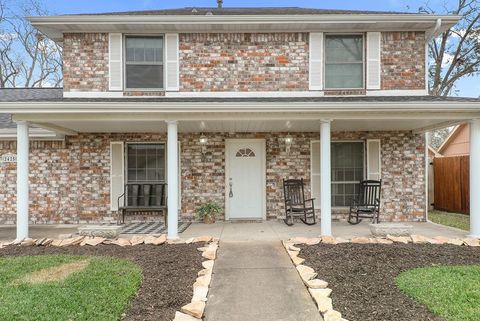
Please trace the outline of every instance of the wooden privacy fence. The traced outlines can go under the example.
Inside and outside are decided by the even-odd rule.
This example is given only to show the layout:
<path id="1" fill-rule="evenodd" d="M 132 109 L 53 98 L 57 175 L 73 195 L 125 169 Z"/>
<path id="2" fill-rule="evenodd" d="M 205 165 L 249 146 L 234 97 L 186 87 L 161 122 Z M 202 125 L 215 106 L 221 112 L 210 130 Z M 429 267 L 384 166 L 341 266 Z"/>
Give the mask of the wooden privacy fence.
<path id="1" fill-rule="evenodd" d="M 453 157 L 436 157 L 433 161 L 434 183 L 434 208 L 438 210 L 462 213 L 469 213 L 469 156 L 455 156 Z"/>

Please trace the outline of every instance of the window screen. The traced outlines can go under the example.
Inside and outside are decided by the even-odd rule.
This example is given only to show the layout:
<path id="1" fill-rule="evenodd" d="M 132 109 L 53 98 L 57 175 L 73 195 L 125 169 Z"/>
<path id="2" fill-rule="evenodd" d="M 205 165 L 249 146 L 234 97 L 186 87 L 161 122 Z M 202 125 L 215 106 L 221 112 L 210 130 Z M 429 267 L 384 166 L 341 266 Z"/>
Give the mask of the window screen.
<path id="1" fill-rule="evenodd" d="M 165 144 L 127 144 L 127 179 L 129 183 L 142 182 L 160 182 L 165 181 Z"/>
<path id="2" fill-rule="evenodd" d="M 163 55 L 164 41 L 163 37 L 158 36 L 154 37 L 149 37 L 127 36 L 125 42 L 126 50 L 126 89 L 161 89 L 164 87 L 163 78 Z"/>
<path id="3" fill-rule="evenodd" d="M 327 35 L 325 38 L 325 85 L 326 89 L 355 89 L 364 87 L 364 62 L 363 35 Z"/>
<path id="4" fill-rule="evenodd" d="M 332 182 L 331 187 L 332 207 L 339 207 L 350 206 L 351 199 L 355 197 L 358 193 L 358 183 L 364 179 L 364 142 L 331 142 L 331 178 Z M 316 202 L 320 202 L 320 142 L 312 142 L 311 149 L 311 158 L 312 196 L 316 198 Z"/>
<path id="5" fill-rule="evenodd" d="M 342 207 L 345 206 L 349 206 L 352 198 L 353 198 L 358 194 L 359 184 L 364 178 L 364 146 L 363 142 L 333 142 L 331 145 L 331 163 L 332 195 L 332 206 Z"/>

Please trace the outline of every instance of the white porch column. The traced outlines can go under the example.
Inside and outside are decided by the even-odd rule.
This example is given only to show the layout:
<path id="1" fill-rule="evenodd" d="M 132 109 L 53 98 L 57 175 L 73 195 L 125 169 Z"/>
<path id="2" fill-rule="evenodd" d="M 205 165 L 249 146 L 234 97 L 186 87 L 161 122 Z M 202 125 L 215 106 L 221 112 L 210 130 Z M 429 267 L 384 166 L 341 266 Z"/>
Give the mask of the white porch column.
<path id="1" fill-rule="evenodd" d="M 480 238 L 480 119 L 475 119 L 470 122 L 470 236 Z"/>
<path id="2" fill-rule="evenodd" d="M 167 144 L 167 187 L 167 195 L 168 199 L 167 203 L 168 209 L 168 239 L 178 239 L 178 170 L 178 130 L 177 121 L 167 121 L 167 131 L 168 135 Z"/>
<path id="3" fill-rule="evenodd" d="M 25 121 L 18 121 L 17 124 L 17 198 L 17 210 L 16 233 L 17 240 L 28 238 L 29 226 L 28 228 L 29 216 L 29 162 L 29 124 Z"/>
<path id="4" fill-rule="evenodd" d="M 331 154 L 330 150 L 331 148 L 331 120 L 321 120 L 320 125 L 320 189 L 321 193 L 320 197 L 321 219 L 321 236 L 328 236 L 332 235 L 331 226 Z"/>

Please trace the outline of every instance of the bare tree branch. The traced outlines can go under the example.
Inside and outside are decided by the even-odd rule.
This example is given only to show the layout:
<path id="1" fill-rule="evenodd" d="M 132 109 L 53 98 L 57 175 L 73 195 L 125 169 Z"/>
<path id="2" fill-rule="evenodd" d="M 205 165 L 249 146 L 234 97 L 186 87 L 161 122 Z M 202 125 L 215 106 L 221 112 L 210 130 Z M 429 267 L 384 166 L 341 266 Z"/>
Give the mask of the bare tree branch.
<path id="1" fill-rule="evenodd" d="M 452 94 L 455 89 L 455 85 L 457 81 L 465 77 L 474 76 L 480 74 L 480 6 L 478 0 L 458 0 L 456 7 L 450 10 L 447 3 L 444 4 L 444 13 L 449 14 L 462 15 L 463 17 L 459 23 L 454 27 L 447 30 L 429 44 L 429 51 L 432 62 L 429 69 L 430 81 L 429 87 L 431 95 L 446 96 Z M 427 4 L 418 10 L 421 12 L 428 13 L 436 12 Z"/>
<path id="2" fill-rule="evenodd" d="M 42 4 L 41 0 L 22 0 L 13 2 L 13 0 L 0 0 L 0 88 L 5 87 L 58 87 L 62 85 L 62 70 L 61 47 L 57 44 L 47 38 L 34 28 L 25 17 L 30 16 L 43 15 L 47 14 Z"/>

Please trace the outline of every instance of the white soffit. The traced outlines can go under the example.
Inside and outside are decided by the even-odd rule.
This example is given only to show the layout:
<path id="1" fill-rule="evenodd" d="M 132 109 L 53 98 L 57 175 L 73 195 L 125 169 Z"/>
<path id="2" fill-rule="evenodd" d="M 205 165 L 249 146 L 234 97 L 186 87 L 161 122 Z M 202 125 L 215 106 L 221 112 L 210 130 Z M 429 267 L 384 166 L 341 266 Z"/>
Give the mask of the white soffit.
<path id="1" fill-rule="evenodd" d="M 193 132 L 286 132 L 317 132 L 319 129 L 319 121 L 314 119 L 312 120 L 292 120 L 288 121 L 282 120 L 217 120 L 179 121 L 178 127 L 180 132 L 188 133 Z M 144 133 L 166 132 L 166 124 L 164 120 L 152 121 L 123 121 L 119 120 L 105 121 L 71 121 L 57 120 L 51 124 L 79 132 L 99 133 L 111 132 L 120 133 L 124 132 L 133 133 L 137 132 Z M 405 119 L 395 120 L 391 120 L 333 120 L 332 125 L 332 131 L 381 131 L 404 130 L 413 130 L 433 126 L 445 122 L 441 120 L 418 119 L 418 120 Z"/>

